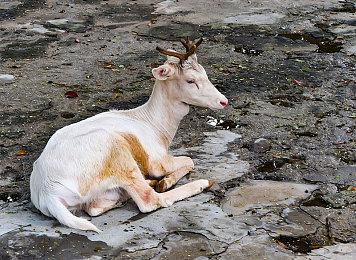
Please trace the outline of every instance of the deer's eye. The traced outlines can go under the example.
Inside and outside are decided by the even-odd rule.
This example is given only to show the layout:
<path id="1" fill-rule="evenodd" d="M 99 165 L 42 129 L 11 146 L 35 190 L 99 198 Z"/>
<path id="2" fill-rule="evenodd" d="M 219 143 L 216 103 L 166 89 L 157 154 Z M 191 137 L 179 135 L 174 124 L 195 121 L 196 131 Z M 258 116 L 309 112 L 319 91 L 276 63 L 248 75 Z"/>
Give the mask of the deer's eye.
<path id="1" fill-rule="evenodd" d="M 187 80 L 187 83 L 192 84 L 196 83 L 195 82 L 193 79 L 191 80 Z"/>

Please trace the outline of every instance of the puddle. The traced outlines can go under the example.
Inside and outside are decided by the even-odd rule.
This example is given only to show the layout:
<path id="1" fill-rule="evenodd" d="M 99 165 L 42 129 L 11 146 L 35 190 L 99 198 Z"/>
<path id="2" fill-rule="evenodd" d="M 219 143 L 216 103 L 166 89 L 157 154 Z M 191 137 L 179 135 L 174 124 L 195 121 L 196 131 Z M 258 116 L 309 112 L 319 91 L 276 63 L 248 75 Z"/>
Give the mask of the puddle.
<path id="1" fill-rule="evenodd" d="M 43 38 L 34 42 L 28 41 L 24 41 L 24 40 L 13 43 L 6 45 L 0 53 L 1 57 L 4 59 L 10 59 L 10 58 L 14 60 L 25 59 L 37 58 L 42 57 L 46 54 L 46 50 L 49 44 L 53 42 L 59 40 L 56 38 Z"/>
<path id="2" fill-rule="evenodd" d="M 232 120 L 227 120 L 217 119 L 211 116 L 207 116 L 206 118 L 208 119 L 207 124 L 212 125 L 210 126 L 218 127 L 224 130 L 231 130 L 229 129 L 237 128 L 238 125 Z"/>
<path id="3" fill-rule="evenodd" d="M 66 119 L 74 118 L 75 116 L 75 114 L 68 112 L 63 112 L 62 114 L 61 112 L 61 117 L 65 118 Z"/>
<path id="4" fill-rule="evenodd" d="M 281 236 L 277 239 L 275 239 L 276 242 L 283 247 L 294 252 L 303 253 L 308 253 L 315 249 L 316 249 L 321 247 L 325 245 L 316 245 L 311 242 L 309 238 L 309 236 L 300 237 L 298 238 L 294 238 L 285 236 Z"/>
<path id="5" fill-rule="evenodd" d="M 321 194 L 317 194 L 313 196 L 314 197 L 302 203 L 301 202 L 301 206 L 307 206 L 305 207 L 313 206 L 327 208 L 329 206 L 328 203 L 324 200 L 323 199 Z"/>
<path id="6" fill-rule="evenodd" d="M 262 54 L 264 52 L 261 50 L 251 49 L 245 46 L 240 46 L 242 47 L 235 47 L 235 52 L 236 52 L 249 55 L 257 56 Z"/>
<path id="7" fill-rule="evenodd" d="M 318 46 L 317 52 L 322 53 L 334 53 L 339 52 L 342 48 L 342 44 L 338 42 L 336 42 L 328 38 L 320 37 L 316 37 L 310 34 L 304 33 L 306 34 L 290 33 L 283 33 L 277 35 L 283 37 L 290 39 L 294 41 L 300 41 L 307 42 L 311 44 L 314 44 Z"/>
<path id="8" fill-rule="evenodd" d="M 258 166 L 257 167 L 257 171 L 262 172 L 266 172 L 270 173 L 275 171 L 279 169 L 286 163 L 290 162 L 290 159 L 286 158 L 280 158 L 282 159 L 277 159 L 269 161 L 267 161 L 262 164 Z"/>
<path id="9" fill-rule="evenodd" d="M 20 199 L 21 198 L 21 194 L 17 193 L 8 193 L 4 192 L 6 193 L 1 193 L 0 196 L 0 200 L 4 201 L 5 202 L 14 202 Z"/>
<path id="10" fill-rule="evenodd" d="M 283 160 L 271 160 L 273 161 L 268 161 L 257 167 L 257 171 L 262 172 L 273 172 L 282 167 L 286 162 Z"/>
<path id="11" fill-rule="evenodd" d="M 58 231 L 58 237 L 49 237 L 45 235 L 36 236 L 32 234 L 28 235 L 17 231 L 12 231 L 0 237 L 2 248 L 11 248 L 11 250 L 0 250 L 0 259 L 13 259 L 12 256 L 16 254 L 16 259 L 81 259 L 86 258 L 95 259 L 104 258 L 108 256 L 111 249 L 107 244 L 101 241 L 91 241 L 86 236 L 72 233 L 68 234 L 64 234 Z M 25 248 L 32 250 L 24 250 Z"/>
<path id="12" fill-rule="evenodd" d="M 217 124 L 217 126 L 222 128 L 224 130 L 229 130 L 237 127 L 237 125 L 234 121 L 230 120 L 226 120 L 224 121 L 223 121 Z"/>
<path id="13" fill-rule="evenodd" d="M 263 163 L 256 167 L 257 171 L 261 172 L 265 172 L 270 173 L 275 171 L 281 168 L 284 164 L 289 163 L 295 163 L 300 162 L 305 159 L 303 157 L 296 156 L 291 158 L 284 157 L 276 159 L 271 159 L 273 160 L 263 162 Z M 286 150 L 290 149 L 289 146 L 284 147 L 287 148 Z"/>

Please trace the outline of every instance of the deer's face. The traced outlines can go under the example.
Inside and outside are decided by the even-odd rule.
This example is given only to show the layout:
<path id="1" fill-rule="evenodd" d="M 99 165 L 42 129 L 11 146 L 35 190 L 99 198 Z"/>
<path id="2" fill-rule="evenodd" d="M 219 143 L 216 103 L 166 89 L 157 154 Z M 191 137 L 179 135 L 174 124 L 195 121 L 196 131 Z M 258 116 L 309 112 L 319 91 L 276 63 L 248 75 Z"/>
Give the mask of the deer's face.
<path id="1" fill-rule="evenodd" d="M 218 91 L 210 81 L 204 69 L 197 61 L 195 55 L 193 55 L 180 67 L 178 59 L 177 63 L 169 62 L 153 70 L 153 75 L 159 80 L 164 80 L 168 88 L 170 88 L 171 95 L 176 99 L 184 103 L 214 109 L 222 109 L 226 106 L 228 102 L 227 98 Z M 171 57 L 171 61 L 175 59 Z"/>

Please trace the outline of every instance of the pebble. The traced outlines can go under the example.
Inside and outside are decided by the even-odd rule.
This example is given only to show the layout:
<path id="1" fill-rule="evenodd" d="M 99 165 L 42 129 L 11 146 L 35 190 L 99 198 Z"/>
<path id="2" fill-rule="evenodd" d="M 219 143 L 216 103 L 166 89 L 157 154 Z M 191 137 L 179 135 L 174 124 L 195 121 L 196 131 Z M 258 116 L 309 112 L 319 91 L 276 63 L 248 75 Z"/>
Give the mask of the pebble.
<path id="1" fill-rule="evenodd" d="M 271 145 L 271 144 L 269 140 L 262 138 L 258 138 L 260 139 L 255 140 L 252 146 L 252 150 L 255 152 L 259 153 L 263 153 L 269 150 Z"/>
<path id="2" fill-rule="evenodd" d="M 7 83 L 14 82 L 15 78 L 15 76 L 7 74 L 0 74 L 0 83 Z"/>

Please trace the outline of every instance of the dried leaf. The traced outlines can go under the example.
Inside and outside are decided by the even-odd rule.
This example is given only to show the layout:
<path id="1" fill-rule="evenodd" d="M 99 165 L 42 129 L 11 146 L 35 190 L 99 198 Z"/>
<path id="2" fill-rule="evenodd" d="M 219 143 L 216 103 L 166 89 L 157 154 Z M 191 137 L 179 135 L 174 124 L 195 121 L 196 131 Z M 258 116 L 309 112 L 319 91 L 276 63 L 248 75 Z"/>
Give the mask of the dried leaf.
<path id="1" fill-rule="evenodd" d="M 21 150 L 16 153 L 17 156 L 21 155 L 25 155 L 28 153 L 23 150 Z"/>
<path id="2" fill-rule="evenodd" d="M 65 93 L 65 97 L 70 98 L 74 98 L 78 97 L 78 94 L 74 91 L 69 91 Z"/>
<path id="3" fill-rule="evenodd" d="M 295 80 L 294 79 L 294 83 L 300 86 L 302 85 L 302 82 Z"/>
<path id="4" fill-rule="evenodd" d="M 350 188 L 349 186 L 347 190 L 350 191 L 355 191 L 356 189 L 356 187 L 354 186 L 350 186 Z"/>
<path id="5" fill-rule="evenodd" d="M 276 240 L 279 245 L 286 249 L 288 249 L 288 247 L 283 243 L 277 240 Z"/>

